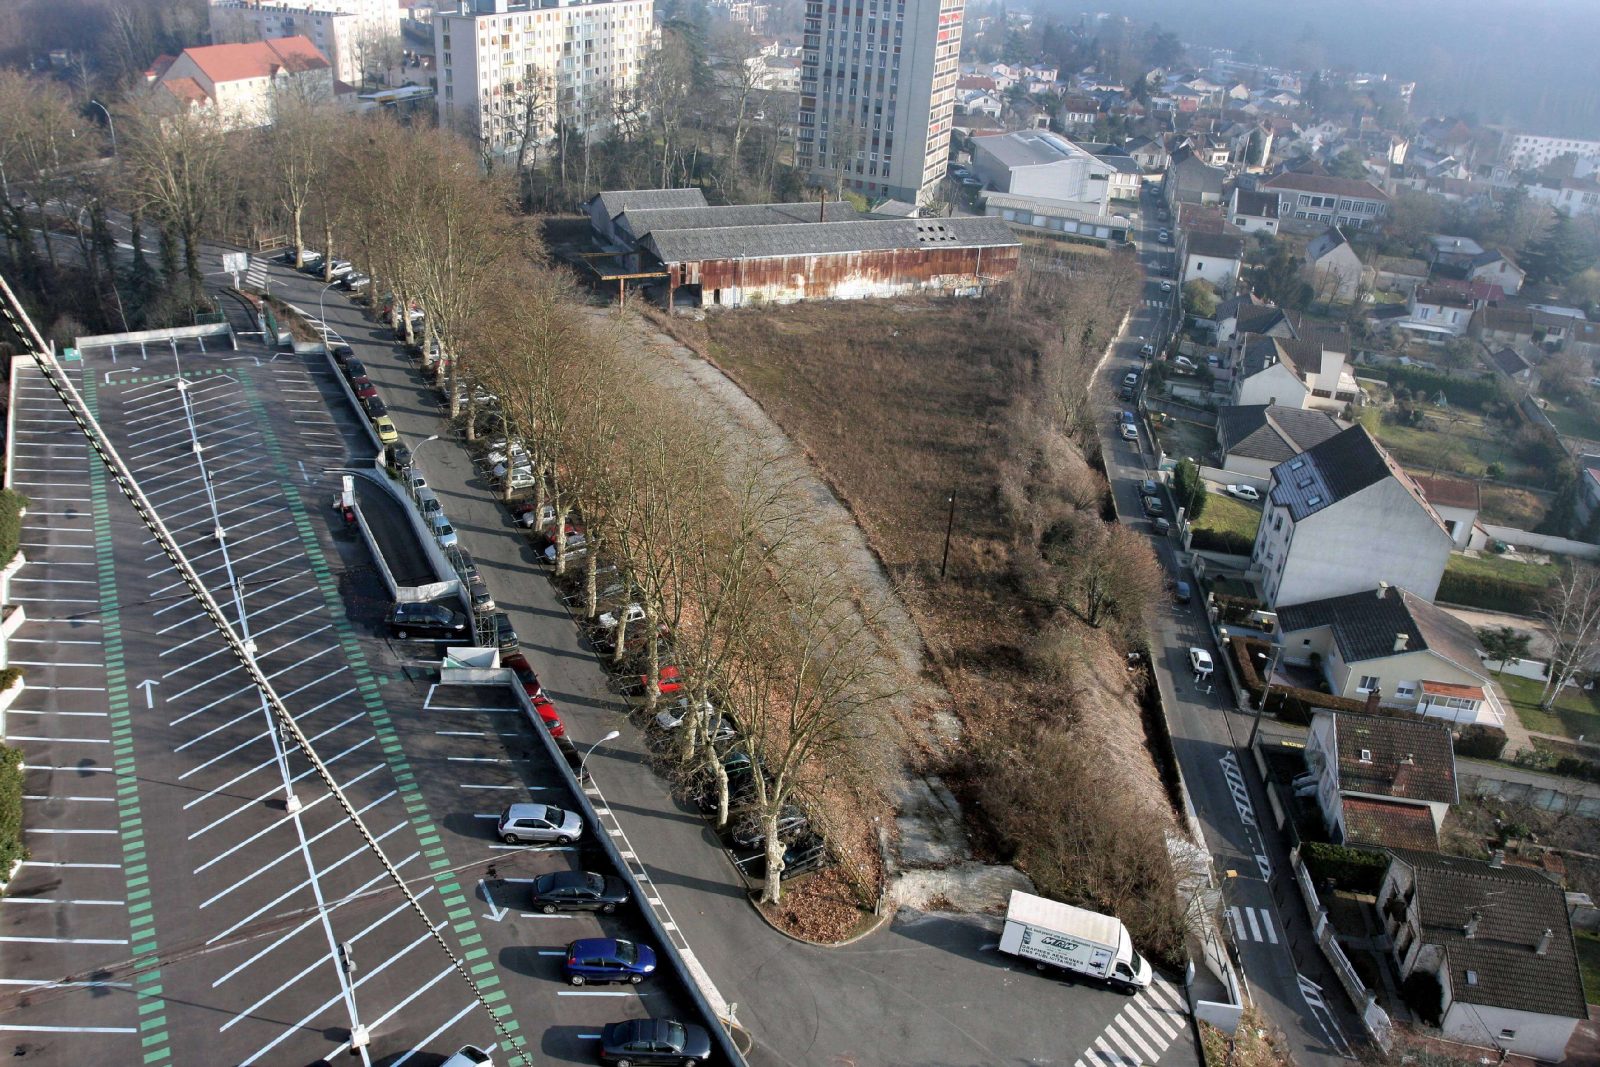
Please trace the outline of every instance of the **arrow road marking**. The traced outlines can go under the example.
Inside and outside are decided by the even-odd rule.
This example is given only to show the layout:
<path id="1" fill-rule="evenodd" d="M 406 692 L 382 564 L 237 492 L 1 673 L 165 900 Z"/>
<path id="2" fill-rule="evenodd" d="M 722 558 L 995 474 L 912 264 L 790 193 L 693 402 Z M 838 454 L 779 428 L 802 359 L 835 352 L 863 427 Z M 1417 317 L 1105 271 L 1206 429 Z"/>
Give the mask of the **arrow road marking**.
<path id="1" fill-rule="evenodd" d="M 489 906 L 489 910 L 485 917 L 491 921 L 496 922 L 502 921 L 510 908 L 497 905 L 491 894 L 486 880 L 480 880 L 479 885 L 482 895 Z"/>
<path id="2" fill-rule="evenodd" d="M 145 691 L 147 709 L 153 708 L 153 688 L 160 683 L 152 679 L 146 679 L 135 687 Z"/>

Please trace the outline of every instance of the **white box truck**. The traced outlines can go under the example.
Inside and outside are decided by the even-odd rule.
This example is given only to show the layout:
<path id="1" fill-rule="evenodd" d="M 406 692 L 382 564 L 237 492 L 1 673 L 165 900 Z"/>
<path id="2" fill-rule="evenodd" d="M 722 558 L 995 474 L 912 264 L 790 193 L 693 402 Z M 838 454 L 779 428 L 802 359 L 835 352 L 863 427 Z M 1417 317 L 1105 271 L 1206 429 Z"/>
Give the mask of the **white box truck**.
<path id="1" fill-rule="evenodd" d="M 1152 979 L 1150 964 L 1135 952 L 1123 923 L 1115 918 L 1013 889 L 1000 942 L 1000 951 L 1033 961 L 1041 971 L 1049 966 L 1108 983 L 1130 992 L 1147 987 Z"/>

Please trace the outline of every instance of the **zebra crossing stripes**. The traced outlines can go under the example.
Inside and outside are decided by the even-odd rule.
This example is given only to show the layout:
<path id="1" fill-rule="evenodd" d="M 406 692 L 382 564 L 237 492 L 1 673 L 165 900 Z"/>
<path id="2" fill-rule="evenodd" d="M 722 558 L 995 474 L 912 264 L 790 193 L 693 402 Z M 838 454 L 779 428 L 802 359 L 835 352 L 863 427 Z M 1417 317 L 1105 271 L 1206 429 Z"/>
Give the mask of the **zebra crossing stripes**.
<path id="1" fill-rule="evenodd" d="M 1231 906 L 1227 908 L 1228 918 L 1237 940 L 1246 940 L 1279 944 L 1279 938 L 1269 913 L 1266 909 Z"/>
<path id="2" fill-rule="evenodd" d="M 1186 999 L 1181 991 L 1157 975 L 1150 986 L 1125 1005 L 1074 1063 L 1073 1067 L 1145 1067 L 1156 1064 L 1173 1042 L 1188 1029 Z"/>
<path id="3" fill-rule="evenodd" d="M 1253 806 L 1235 753 L 1230 752 L 1219 758 L 1222 770 L 1241 820 L 1247 827 L 1256 827 L 1256 822 Z"/>
<path id="4" fill-rule="evenodd" d="M 1297 975 L 1300 990 L 1309 1007 L 1316 1009 L 1321 1008 L 1325 1010 L 1326 1006 L 1321 996 L 1321 987 L 1310 979 L 1302 975 Z"/>
<path id="5" fill-rule="evenodd" d="M 260 290 L 265 288 L 268 274 L 268 262 L 265 257 L 252 255 L 249 261 L 249 267 L 245 275 L 245 283 L 250 289 Z"/>

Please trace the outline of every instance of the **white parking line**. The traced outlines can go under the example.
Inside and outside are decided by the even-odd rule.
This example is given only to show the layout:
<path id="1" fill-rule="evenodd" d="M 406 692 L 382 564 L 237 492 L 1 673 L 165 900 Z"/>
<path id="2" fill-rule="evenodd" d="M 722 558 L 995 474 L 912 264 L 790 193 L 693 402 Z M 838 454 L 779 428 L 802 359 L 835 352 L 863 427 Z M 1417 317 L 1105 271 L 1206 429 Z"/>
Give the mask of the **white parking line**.
<path id="1" fill-rule="evenodd" d="M 0 943 L 68 944 L 97 945 L 117 945 L 124 946 L 129 943 L 127 939 L 99 939 L 10 936 L 0 935 Z"/>
<path id="2" fill-rule="evenodd" d="M 111 744 L 111 739 L 67 738 L 55 738 L 25 735 L 10 735 L 9 740 L 45 743 L 74 744 Z"/>
<path id="3" fill-rule="evenodd" d="M 61 898 L 8 896 L 0 898 L 0 904 L 46 904 L 96 906 L 124 906 L 127 901 L 119 899 L 73 899 Z"/>
<path id="4" fill-rule="evenodd" d="M 184 804 L 185 811 L 224 792 L 239 782 L 264 769 L 276 765 L 278 759 L 274 757 L 242 772 L 221 785 Z M 331 758 L 323 759 L 324 766 L 329 766 L 348 755 L 374 742 L 377 738 L 369 736 Z M 315 773 L 315 768 L 309 768 L 291 778 L 291 783 L 299 782 Z"/>
<path id="5" fill-rule="evenodd" d="M 114 829 L 86 829 L 39 827 L 24 827 L 23 832 L 27 834 L 42 835 L 87 835 L 108 836 L 117 834 L 121 831 Z"/>
<path id="6" fill-rule="evenodd" d="M 281 784 L 275 786 L 190 834 L 187 839 L 192 841 L 209 831 L 227 822 L 238 815 L 248 811 L 255 810 L 257 806 L 269 799 L 281 790 Z M 344 790 L 359 782 L 380 768 L 383 764 L 376 764 L 340 787 Z"/>
<path id="7" fill-rule="evenodd" d="M 89 765 L 77 766 L 66 766 L 38 765 L 23 763 L 22 770 L 38 770 L 80 773 L 115 773 L 115 768 Z"/>
<path id="8" fill-rule="evenodd" d="M 268 739 L 271 735 L 270 728 L 252 736 L 210 759 L 179 775 L 177 780 L 182 781 L 220 761 L 231 756 L 257 742 Z M 315 736 L 311 740 L 316 740 L 363 718 L 367 712 L 363 709 Z M 304 717 L 304 713 L 295 717 L 297 722 Z"/>
<path id="9" fill-rule="evenodd" d="M 0 1023 L 0 1032 L 30 1032 L 105 1034 L 133 1034 L 137 1032 L 134 1027 L 105 1027 L 30 1025 Z"/>
<path id="10" fill-rule="evenodd" d="M 389 1067 L 403 1067 L 414 1055 L 429 1049 L 440 1036 L 466 1015 L 480 1006 L 475 1001 L 468 1004 L 441 1025 L 433 1032 L 422 1039 L 419 1044 L 406 1052 L 393 1062 Z M 495 1050 L 496 1045 L 491 1045 L 483 1050 L 492 1054 Z"/>
<path id="11" fill-rule="evenodd" d="M 27 860 L 22 863 L 22 867 L 38 867 L 58 869 L 93 869 L 120 870 L 122 865 L 114 863 L 64 862 L 34 860 Z"/>
<path id="12" fill-rule="evenodd" d="M 104 718 L 108 717 L 108 712 L 86 711 L 66 711 L 35 709 L 26 709 L 13 707 L 6 712 L 11 715 L 21 714 L 52 715 L 67 717 L 87 717 Z"/>
<path id="13" fill-rule="evenodd" d="M 202 910 L 248 883 L 278 864 L 301 852 L 301 848 L 297 846 L 282 853 L 276 858 L 264 864 L 201 903 Z M 294 818 L 294 815 L 287 815 L 240 842 L 226 851 L 194 869 L 194 873 L 198 874 Z M 323 830 L 309 838 L 306 843 L 308 847 L 337 830 L 348 828 L 344 821 L 336 820 Z M 397 791 L 391 790 L 357 810 L 357 815 L 363 815 L 378 804 L 393 797 Z M 325 793 L 302 808 L 301 812 L 309 810 L 330 797 L 332 793 Z"/>

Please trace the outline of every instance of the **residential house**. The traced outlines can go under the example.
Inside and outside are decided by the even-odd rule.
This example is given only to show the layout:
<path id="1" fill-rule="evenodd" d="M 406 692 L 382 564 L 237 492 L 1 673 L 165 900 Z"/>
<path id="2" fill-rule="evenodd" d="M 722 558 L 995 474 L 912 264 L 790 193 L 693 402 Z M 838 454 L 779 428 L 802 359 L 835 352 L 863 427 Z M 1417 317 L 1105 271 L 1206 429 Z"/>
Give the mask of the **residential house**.
<path id="1" fill-rule="evenodd" d="M 1555 209 L 1575 217 L 1588 214 L 1600 213 L 1600 183 L 1591 177 L 1564 179 L 1558 182 L 1538 182 L 1524 186 L 1530 199 L 1546 203 Z"/>
<path id="2" fill-rule="evenodd" d="M 1108 149 L 1093 152 L 1108 168 L 1108 188 L 1111 199 L 1138 202 L 1143 186 L 1143 173 L 1138 163 L 1119 149 Z"/>
<path id="3" fill-rule="evenodd" d="M 1577 506 L 1578 519 L 1581 524 L 1586 525 L 1593 520 L 1596 511 L 1600 509 L 1600 455 L 1581 454 L 1577 460 L 1580 473 Z"/>
<path id="4" fill-rule="evenodd" d="M 1425 1014 L 1449 1039 L 1482 1047 L 1501 1060 L 1512 1054 L 1552 1064 L 1564 1060 L 1577 1025 L 1588 1017 L 1584 985 L 1564 890 L 1540 871 L 1420 850 L 1395 850 L 1375 901 L 1403 983 L 1418 973 L 1434 975 L 1441 991 L 1437 1015 Z"/>
<path id="5" fill-rule="evenodd" d="M 1224 407 L 1218 411 L 1217 436 L 1223 469 L 1231 474 L 1264 482 L 1269 481 L 1272 467 L 1287 461 L 1341 432 L 1343 426 L 1330 412 L 1279 405 L 1256 404 Z"/>
<path id="6" fill-rule="evenodd" d="M 1058 121 L 1066 128 L 1092 127 L 1100 113 L 1098 102 L 1090 97 L 1069 94 L 1061 99 L 1057 112 Z"/>
<path id="7" fill-rule="evenodd" d="M 1259 185 L 1259 190 L 1278 194 L 1280 226 L 1304 233 L 1318 232 L 1330 224 L 1346 229 L 1360 229 L 1375 225 L 1388 215 L 1392 199 L 1368 181 L 1286 171 L 1265 180 Z"/>
<path id="8" fill-rule="evenodd" d="M 1227 221 L 1246 233 L 1263 232 L 1275 235 L 1279 232 L 1278 219 L 1279 198 L 1273 194 L 1249 190 L 1236 185 L 1229 199 Z"/>
<path id="9" fill-rule="evenodd" d="M 1170 157 L 1165 147 L 1159 138 L 1144 137 L 1135 139 L 1124 146 L 1129 156 L 1133 158 L 1137 164 L 1147 172 L 1163 170 L 1170 164 Z"/>
<path id="10" fill-rule="evenodd" d="M 272 123 L 274 99 L 279 92 L 291 91 L 302 98 L 335 100 L 335 83 L 331 64 L 307 37 L 297 35 L 268 40 L 187 48 L 176 58 L 153 69 L 154 80 L 179 106 L 209 108 L 225 130 L 238 130 L 266 126 Z"/>
<path id="11" fill-rule="evenodd" d="M 1413 480 L 1427 501 L 1439 515 L 1457 550 L 1467 549 L 1481 506 L 1481 491 L 1479 483 L 1470 480 L 1439 475 L 1412 475 Z"/>
<path id="12" fill-rule="evenodd" d="M 1402 293 L 1408 296 L 1420 285 L 1426 282 L 1430 271 L 1429 264 L 1424 260 L 1402 257 L 1378 256 L 1368 270 L 1370 283 L 1374 289 Z"/>
<path id="13" fill-rule="evenodd" d="M 1505 346 L 1491 350 L 1489 357 L 1490 364 L 1502 375 L 1533 389 L 1535 376 L 1531 364 L 1513 348 Z"/>
<path id="14" fill-rule="evenodd" d="M 1186 231 L 1181 236 L 1183 266 L 1180 275 L 1182 285 L 1197 280 L 1208 281 L 1221 299 L 1231 296 L 1236 289 L 1244 252 L 1244 242 L 1242 237 L 1230 234 Z"/>
<path id="15" fill-rule="evenodd" d="M 1426 340 L 1445 340 L 1467 334 L 1474 312 L 1474 304 L 1470 296 L 1446 287 L 1422 285 L 1413 290 L 1408 305 L 1409 319 L 1396 323 L 1400 328 L 1424 335 Z"/>
<path id="16" fill-rule="evenodd" d="M 1410 591 L 1427 602 L 1435 596 L 1454 542 L 1441 519 L 1410 478 L 1359 423 L 1274 468 L 1252 557 L 1261 574 L 1262 597 L 1274 608 L 1367 592 L 1380 580 Z"/>
<path id="17" fill-rule="evenodd" d="M 245 43 L 296 36 L 307 37 L 331 65 L 334 79 L 350 86 L 361 85 L 380 63 L 375 60 L 374 45 L 387 39 L 397 39 L 401 32 L 401 8 L 392 0 L 214 0 L 207 9 L 212 44 Z"/>
<path id="18" fill-rule="evenodd" d="M 1020 236 L 1036 241 L 1067 243 L 1093 243 L 1109 247 L 1127 244 L 1133 233 L 1133 223 L 1125 216 L 1105 213 L 1095 205 L 1033 197 L 1021 197 L 985 191 L 980 197 L 984 215 L 1000 217 Z"/>
<path id="19" fill-rule="evenodd" d="M 1453 725 L 1503 725 L 1505 710 L 1482 658 L 1482 648 L 1472 627 L 1413 593 L 1380 581 L 1357 592 L 1281 607 L 1278 614 L 1284 661 L 1319 668 L 1333 694 L 1379 706 L 1401 709 Z"/>
<path id="20" fill-rule="evenodd" d="M 1269 303 L 1258 302 L 1254 297 L 1246 295 L 1221 301 L 1215 316 L 1217 345 L 1227 345 L 1246 334 L 1289 339 L 1298 338 L 1298 314 Z"/>
<path id="21" fill-rule="evenodd" d="M 986 91 L 972 90 L 958 94 L 957 113 L 967 115 L 986 115 L 993 118 L 999 118 L 1004 108 L 1004 102 L 996 95 Z"/>
<path id="22" fill-rule="evenodd" d="M 1502 249 L 1488 249 L 1471 253 L 1453 250 L 1436 252 L 1433 262 L 1433 275 L 1435 279 L 1451 279 L 1469 283 L 1482 282 L 1497 285 L 1506 296 L 1519 293 L 1527 274 Z"/>
<path id="23" fill-rule="evenodd" d="M 1316 408 L 1340 413 L 1359 398 L 1359 390 L 1348 361 L 1349 337 L 1343 331 L 1326 329 L 1303 331 L 1304 335 L 1288 338 L 1243 333 L 1234 339 L 1232 401 L 1235 405 L 1278 404 L 1291 407 Z"/>
<path id="24" fill-rule="evenodd" d="M 1332 841 L 1355 846 L 1432 850 L 1438 847 L 1438 833 L 1449 808 L 1459 800 L 1450 730 L 1444 726 L 1417 720 L 1315 710 L 1304 750 L 1308 771 L 1316 776 L 1316 799 Z"/>
<path id="25" fill-rule="evenodd" d="M 1312 284 L 1315 299 L 1325 302 L 1350 302 L 1359 294 L 1364 265 L 1339 227 L 1335 225 L 1310 241 L 1305 252 L 1305 265 Z"/>
<path id="26" fill-rule="evenodd" d="M 998 136 L 976 139 L 973 148 L 973 171 L 986 187 L 1012 196 L 1036 198 L 1094 206 L 1103 214 L 1109 199 L 1109 169 L 1104 162 L 1060 135 L 1044 131 L 1027 130 Z"/>
<path id="27" fill-rule="evenodd" d="M 1438 261 L 1441 256 L 1454 255 L 1474 256 L 1482 253 L 1484 249 L 1473 239 L 1462 236 L 1446 234 L 1435 234 L 1428 237 L 1430 266 Z"/>
<path id="28" fill-rule="evenodd" d="M 1572 335 L 1580 333 L 1589 334 L 1583 320 L 1529 306 L 1503 306 L 1485 305 L 1474 310 L 1468 331 L 1492 349 L 1504 346 L 1525 350 L 1531 346 L 1538 346 L 1550 351 L 1561 349 Z"/>
<path id="29" fill-rule="evenodd" d="M 1169 208 L 1179 203 L 1220 204 L 1223 198 L 1224 170 L 1204 164 L 1190 149 L 1184 148 L 1175 153 L 1163 179 L 1163 197 Z"/>

